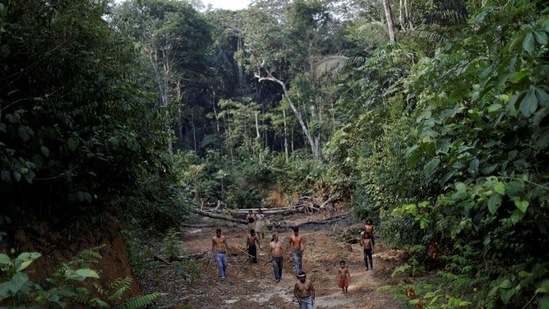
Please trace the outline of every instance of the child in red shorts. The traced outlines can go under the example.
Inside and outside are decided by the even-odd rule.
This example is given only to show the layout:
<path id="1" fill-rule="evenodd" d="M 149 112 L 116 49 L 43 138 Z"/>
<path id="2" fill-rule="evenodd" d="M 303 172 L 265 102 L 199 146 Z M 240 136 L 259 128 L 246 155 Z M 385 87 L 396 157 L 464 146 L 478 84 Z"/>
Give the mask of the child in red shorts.
<path id="1" fill-rule="evenodd" d="M 348 289 L 350 277 L 350 273 L 348 268 L 345 264 L 345 261 L 341 260 L 339 264 L 340 264 L 340 268 L 338 270 L 338 280 L 339 286 L 342 290 L 343 294 L 344 293 L 348 292 Z"/>

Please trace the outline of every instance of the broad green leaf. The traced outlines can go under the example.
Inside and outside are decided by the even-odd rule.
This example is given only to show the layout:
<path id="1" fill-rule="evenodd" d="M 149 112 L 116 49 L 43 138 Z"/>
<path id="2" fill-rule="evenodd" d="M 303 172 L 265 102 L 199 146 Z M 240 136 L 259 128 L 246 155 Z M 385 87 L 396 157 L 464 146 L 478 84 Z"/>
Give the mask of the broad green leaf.
<path id="1" fill-rule="evenodd" d="M 455 172 L 456 171 L 453 171 L 446 173 L 442 179 L 441 178 L 440 184 L 443 185 L 447 183 L 448 181 L 449 180 L 454 176 Z"/>
<path id="2" fill-rule="evenodd" d="M 545 280 L 542 284 L 535 292 L 536 293 L 549 293 L 549 280 Z"/>
<path id="3" fill-rule="evenodd" d="M 547 106 L 541 108 L 536 111 L 532 118 L 532 121 L 535 126 L 539 126 L 542 122 L 549 114 L 549 107 Z"/>
<path id="4" fill-rule="evenodd" d="M 43 146 L 40 147 L 41 149 L 42 154 L 46 157 L 49 157 L 49 149 L 47 147 Z"/>
<path id="5" fill-rule="evenodd" d="M 459 183 L 455 183 L 455 189 L 459 192 L 465 192 L 467 189 L 467 185 L 461 182 L 457 182 Z"/>
<path id="6" fill-rule="evenodd" d="M 523 50 L 529 53 L 530 54 L 534 51 L 535 45 L 534 35 L 530 32 L 525 35 L 522 46 L 523 46 Z"/>
<path id="7" fill-rule="evenodd" d="M 12 295 L 17 293 L 29 280 L 28 275 L 24 272 L 18 272 L 13 276 L 9 282 L 8 281 L 10 291 Z"/>
<path id="8" fill-rule="evenodd" d="M 67 145 L 69 149 L 69 150 L 73 151 L 77 148 L 79 143 L 77 138 L 76 138 L 72 136 L 68 138 Z"/>
<path id="9" fill-rule="evenodd" d="M 6 254 L 0 253 L 0 267 L 3 267 L 9 265 L 11 261 L 9 257 Z"/>
<path id="10" fill-rule="evenodd" d="M 521 71 L 519 72 L 515 72 L 512 74 L 512 78 L 510 80 L 511 82 L 516 84 L 516 83 L 520 82 L 523 78 L 528 77 L 528 74 L 525 72 Z"/>
<path id="11" fill-rule="evenodd" d="M 538 102 L 539 105 L 543 107 L 549 105 L 549 95 L 544 89 L 536 88 L 535 91 Z"/>
<path id="12" fill-rule="evenodd" d="M 542 45 L 546 45 L 548 39 L 547 34 L 543 31 L 535 31 L 534 34 L 535 39 L 538 44 Z"/>
<path id="13" fill-rule="evenodd" d="M 72 280 L 83 281 L 88 278 L 99 278 L 99 276 L 96 271 L 89 269 L 79 269 L 75 271 L 70 271 L 66 277 L 67 279 Z"/>
<path id="14" fill-rule="evenodd" d="M 95 278 L 99 278 L 99 276 L 97 272 L 91 269 L 78 269 L 76 272 L 78 275 L 86 277 Z"/>
<path id="15" fill-rule="evenodd" d="M 523 115 L 528 118 L 537 110 L 538 104 L 537 97 L 536 99 L 535 93 L 533 90 L 529 90 L 526 94 L 522 100 L 520 104 L 520 110 Z"/>
<path id="16" fill-rule="evenodd" d="M 549 296 L 545 296 L 539 299 L 538 300 L 538 309 L 545 309 L 549 308 Z"/>
<path id="17" fill-rule="evenodd" d="M 41 254 L 36 252 L 24 252 L 19 255 L 16 259 L 17 263 L 16 264 L 20 265 L 17 267 L 17 271 L 20 271 L 26 268 L 35 260 L 41 256 Z"/>
<path id="18" fill-rule="evenodd" d="M 494 164 L 488 167 L 482 168 L 481 170 L 484 175 L 488 175 L 492 173 L 499 165 L 500 164 Z"/>
<path id="19" fill-rule="evenodd" d="M 521 102 L 526 92 L 524 91 L 523 91 L 513 95 L 509 101 L 508 105 L 506 110 L 510 116 L 515 116 L 517 115 L 517 111 L 516 104 L 517 106 L 518 102 Z"/>
<path id="20" fill-rule="evenodd" d="M 469 169 L 475 171 L 477 171 L 479 167 L 480 162 L 478 158 L 474 158 L 474 159 L 470 161 L 469 165 Z"/>
<path id="21" fill-rule="evenodd" d="M 6 170 L 2 170 L 0 173 L 0 177 L 3 181 L 8 182 L 11 180 L 10 172 Z"/>
<path id="22" fill-rule="evenodd" d="M 517 292 L 516 289 L 510 288 L 502 291 L 500 291 L 500 297 L 502 301 L 506 304 L 508 304 L 510 300 L 516 293 Z"/>
<path id="23" fill-rule="evenodd" d="M 500 288 L 505 289 L 509 289 L 513 286 L 511 281 L 509 279 L 505 279 L 505 280 L 501 282 L 498 286 Z"/>
<path id="24" fill-rule="evenodd" d="M 415 151 L 419 148 L 419 145 L 412 145 L 414 146 L 410 147 L 406 150 L 405 157 L 408 159 L 412 156 Z"/>
<path id="25" fill-rule="evenodd" d="M 496 111 L 500 111 L 498 110 L 502 109 L 502 105 L 498 103 L 493 103 L 495 104 L 491 104 L 488 108 L 488 112 L 491 113 Z"/>
<path id="26" fill-rule="evenodd" d="M 25 142 L 29 141 L 30 140 L 30 136 L 29 132 L 28 127 L 24 126 L 19 126 L 18 129 L 18 136 Z"/>
<path id="27" fill-rule="evenodd" d="M 549 129 L 545 128 L 544 131 L 543 129 L 537 140 L 537 145 L 538 149 L 545 149 L 549 144 Z"/>
<path id="28" fill-rule="evenodd" d="M 515 209 L 511 215 L 509 219 L 511 221 L 512 225 L 516 225 L 517 224 L 524 218 L 525 215 L 526 214 L 517 209 Z"/>
<path id="29" fill-rule="evenodd" d="M 501 204 L 502 200 L 501 196 L 498 194 L 492 194 L 489 199 L 488 202 L 488 209 L 489 211 L 492 215 L 496 213 Z"/>
<path id="30" fill-rule="evenodd" d="M 523 213 L 525 213 L 529 205 L 529 202 L 524 200 L 515 199 L 515 201 L 514 202 L 516 207 Z"/>
<path id="31" fill-rule="evenodd" d="M 437 157 L 438 158 L 434 158 L 428 163 L 427 164 L 424 169 L 424 175 L 427 179 L 431 177 L 437 168 L 440 163 L 440 159 Z"/>
<path id="32" fill-rule="evenodd" d="M 19 182 L 21 178 L 21 174 L 17 171 L 13 171 L 12 174 L 14 178 L 17 182 Z"/>
<path id="33" fill-rule="evenodd" d="M 504 195 L 505 195 L 506 190 L 505 184 L 501 182 L 498 182 L 494 187 L 494 191 L 503 196 Z"/>

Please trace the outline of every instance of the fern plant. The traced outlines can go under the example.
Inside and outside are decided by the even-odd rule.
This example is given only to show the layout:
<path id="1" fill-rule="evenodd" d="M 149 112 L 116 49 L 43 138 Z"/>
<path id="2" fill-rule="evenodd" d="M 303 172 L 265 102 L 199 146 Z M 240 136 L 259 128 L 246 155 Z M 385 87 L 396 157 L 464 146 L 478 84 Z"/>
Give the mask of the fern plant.
<path id="1" fill-rule="evenodd" d="M 163 240 L 164 253 L 166 254 L 168 260 L 171 261 L 175 260 L 176 258 L 180 256 L 181 252 L 181 250 L 179 246 L 179 237 L 180 233 L 175 230 L 174 228 L 170 228 L 167 233 Z"/>
<path id="2" fill-rule="evenodd" d="M 0 308 L 20 308 L 24 307 L 35 308 L 67 308 L 74 304 L 81 304 L 91 308 L 143 308 L 153 303 L 158 297 L 157 292 L 122 301 L 123 297 L 130 289 L 132 281 L 130 277 L 116 279 L 105 288 L 95 282 L 91 284 L 97 293 L 105 298 L 91 296 L 90 290 L 78 284 L 90 278 L 99 278 L 99 273 L 89 268 L 78 268 L 82 265 L 87 266 L 100 260 L 101 256 L 97 250 L 103 246 L 99 246 L 94 248 L 83 250 L 74 259 L 61 265 L 50 278 L 45 279 L 43 283 L 32 282 L 25 270 L 37 259 L 42 255 L 37 252 L 23 252 L 13 259 L 7 255 L 0 252 Z"/>

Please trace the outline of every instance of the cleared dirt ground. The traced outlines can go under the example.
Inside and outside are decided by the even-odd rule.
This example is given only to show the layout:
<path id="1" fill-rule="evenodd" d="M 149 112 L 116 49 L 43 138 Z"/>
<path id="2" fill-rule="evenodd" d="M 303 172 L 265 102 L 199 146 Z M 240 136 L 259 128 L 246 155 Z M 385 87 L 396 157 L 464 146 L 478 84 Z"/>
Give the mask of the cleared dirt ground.
<path id="1" fill-rule="evenodd" d="M 227 278 L 223 281 L 219 279 L 214 258 L 209 253 L 205 259 L 200 259 L 202 274 L 200 278 L 188 281 L 175 274 L 172 267 L 168 266 L 163 269 L 160 276 L 147 284 L 150 288 L 163 293 L 161 297 L 167 308 L 241 308 L 245 309 L 266 308 L 299 308 L 298 304 L 293 295 L 293 290 L 296 279 L 293 269 L 293 261 L 288 253 L 284 259 L 283 274 L 280 282 L 276 284 L 267 248 L 270 234 L 262 240 L 257 264 L 251 263 L 246 255 L 237 249 L 244 249 L 247 232 L 247 227 L 220 227 L 227 238 L 231 248 L 228 260 Z M 358 243 L 352 244 L 336 240 L 336 236 L 344 232 L 349 227 L 338 225 L 307 226 L 300 228 L 300 234 L 305 237 L 307 244 L 303 257 L 303 268 L 315 286 L 316 292 L 315 308 L 347 308 L 351 309 L 366 308 L 403 308 L 403 304 L 393 299 L 391 293 L 377 291 L 378 287 L 397 282 L 389 275 L 398 264 L 396 257 L 399 253 L 384 248 L 382 242 L 378 239 L 374 253 L 374 270 L 365 271 L 362 249 Z M 181 233 L 181 245 L 187 252 L 196 253 L 210 252 L 211 240 L 217 227 L 206 228 L 182 228 Z M 343 293 L 337 284 L 336 277 L 340 259 L 345 260 L 350 270 L 351 278 L 348 293 Z M 318 220 L 323 214 L 314 215 L 298 214 L 285 219 L 288 224 L 298 224 L 308 220 Z M 292 229 L 278 231 L 280 239 L 287 247 L 289 237 L 293 234 Z"/>

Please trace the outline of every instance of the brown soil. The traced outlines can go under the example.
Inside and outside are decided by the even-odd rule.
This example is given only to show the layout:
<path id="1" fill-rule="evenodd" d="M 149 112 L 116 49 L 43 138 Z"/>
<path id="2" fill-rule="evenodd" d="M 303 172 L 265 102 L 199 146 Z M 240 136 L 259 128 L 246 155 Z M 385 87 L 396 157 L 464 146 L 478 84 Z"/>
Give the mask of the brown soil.
<path id="1" fill-rule="evenodd" d="M 155 279 L 141 281 L 146 292 L 161 292 L 160 302 L 166 308 L 243 308 L 247 309 L 262 308 L 299 308 L 292 293 L 296 280 L 293 270 L 293 261 L 289 255 L 285 257 L 284 262 L 282 279 L 279 283 L 275 282 L 267 248 L 270 235 L 265 235 L 267 239 L 262 240 L 258 263 L 253 265 L 245 254 L 235 248 L 243 249 L 245 245 L 246 227 L 226 227 L 220 226 L 231 248 L 228 260 L 227 278 L 223 281 L 219 279 L 214 258 L 209 253 L 211 246 L 211 239 L 215 234 L 216 227 L 200 228 L 185 228 L 181 230 L 182 247 L 187 253 L 207 253 L 206 258 L 197 260 L 201 265 L 201 277 L 190 280 L 186 280 L 175 274 L 173 265 L 166 265 Z M 398 252 L 384 248 L 378 239 L 374 253 L 374 270 L 366 271 L 363 260 L 363 253 L 359 244 L 352 244 L 336 240 L 336 235 L 342 235 L 347 228 L 340 225 L 322 226 L 307 225 L 301 228 L 300 233 L 306 238 L 307 246 L 303 258 L 303 268 L 315 286 L 316 292 L 315 308 L 347 308 L 351 309 L 366 308 L 402 308 L 403 304 L 395 300 L 390 292 L 381 292 L 376 289 L 382 286 L 397 283 L 396 279 L 391 278 L 391 273 L 398 264 Z M 345 260 L 350 270 L 351 278 L 348 293 L 343 293 L 337 284 L 336 277 L 340 260 Z M 322 218 L 323 214 L 311 215 L 300 214 L 285 218 L 288 224 L 298 224 L 306 220 L 316 220 Z M 278 231 L 281 240 L 285 245 L 293 233 L 291 230 Z"/>

